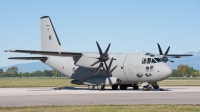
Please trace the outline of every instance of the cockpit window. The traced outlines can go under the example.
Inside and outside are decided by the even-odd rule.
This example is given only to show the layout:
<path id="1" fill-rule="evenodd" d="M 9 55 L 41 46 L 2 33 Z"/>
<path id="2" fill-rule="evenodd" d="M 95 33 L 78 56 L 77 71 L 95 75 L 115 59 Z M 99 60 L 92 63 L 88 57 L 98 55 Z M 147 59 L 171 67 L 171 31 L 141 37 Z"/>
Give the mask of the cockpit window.
<path id="1" fill-rule="evenodd" d="M 153 58 L 151 62 L 152 63 L 157 63 Z"/>
<path id="2" fill-rule="evenodd" d="M 165 62 L 163 58 L 161 58 L 159 59 L 163 62 Z"/>
<path id="3" fill-rule="evenodd" d="M 162 62 L 160 58 L 154 58 L 158 63 L 161 62 Z"/>
<path id="4" fill-rule="evenodd" d="M 152 53 L 147 53 L 144 55 L 150 55 Z"/>
<path id="5" fill-rule="evenodd" d="M 143 58 L 142 60 L 142 64 L 145 64 L 146 62 L 146 58 Z"/>
<path id="6" fill-rule="evenodd" d="M 150 64 L 151 60 L 151 58 L 148 58 L 147 60 L 147 64 Z"/>

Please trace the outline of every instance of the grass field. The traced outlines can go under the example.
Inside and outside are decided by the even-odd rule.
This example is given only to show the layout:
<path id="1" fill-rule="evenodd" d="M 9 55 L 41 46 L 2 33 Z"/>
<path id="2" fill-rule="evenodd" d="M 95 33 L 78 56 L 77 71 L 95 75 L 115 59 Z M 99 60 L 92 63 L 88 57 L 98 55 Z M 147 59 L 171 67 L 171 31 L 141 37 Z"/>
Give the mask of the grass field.
<path id="1" fill-rule="evenodd" d="M 0 111 L 5 112 L 57 112 L 55 111 L 60 112 L 200 112 L 200 105 L 172 105 L 159 104 L 155 105 L 101 105 L 75 106 L 42 106 L 36 107 L 38 106 L 32 107 L 0 107 Z"/>
<path id="2" fill-rule="evenodd" d="M 23 87 L 56 87 L 60 84 L 62 87 L 65 86 L 75 87 L 76 86 L 82 86 L 86 87 L 83 85 L 75 85 L 70 83 L 71 79 L 65 78 L 60 79 L 54 78 L 22 78 L 0 78 L 0 88 Z M 169 79 L 165 80 L 157 83 L 161 86 L 200 86 L 200 79 Z"/>

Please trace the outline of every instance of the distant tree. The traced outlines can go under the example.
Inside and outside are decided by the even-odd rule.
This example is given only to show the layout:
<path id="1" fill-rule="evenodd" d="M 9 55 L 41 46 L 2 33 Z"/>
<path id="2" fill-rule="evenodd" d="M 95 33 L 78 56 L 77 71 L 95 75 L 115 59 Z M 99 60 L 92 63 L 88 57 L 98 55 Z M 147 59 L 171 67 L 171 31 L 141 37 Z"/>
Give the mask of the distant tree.
<path id="1" fill-rule="evenodd" d="M 185 76 L 186 70 L 190 67 L 187 65 L 179 65 L 178 68 L 179 71 L 181 72 L 182 76 Z"/>
<path id="2" fill-rule="evenodd" d="M 6 73 L 11 74 L 17 74 L 18 72 L 18 68 L 13 66 L 12 67 L 7 69 Z"/>
<path id="3" fill-rule="evenodd" d="M 57 77 L 58 75 L 58 71 L 54 69 L 52 72 L 54 77 Z"/>
<path id="4" fill-rule="evenodd" d="M 175 69 L 172 71 L 171 77 L 181 77 L 181 75 L 180 71 L 179 71 Z"/>
<path id="5" fill-rule="evenodd" d="M 0 69 L 0 74 L 3 74 L 3 69 Z"/>
<path id="6" fill-rule="evenodd" d="M 198 77 L 199 75 L 199 73 L 197 72 L 195 72 L 190 76 L 194 77 Z"/>

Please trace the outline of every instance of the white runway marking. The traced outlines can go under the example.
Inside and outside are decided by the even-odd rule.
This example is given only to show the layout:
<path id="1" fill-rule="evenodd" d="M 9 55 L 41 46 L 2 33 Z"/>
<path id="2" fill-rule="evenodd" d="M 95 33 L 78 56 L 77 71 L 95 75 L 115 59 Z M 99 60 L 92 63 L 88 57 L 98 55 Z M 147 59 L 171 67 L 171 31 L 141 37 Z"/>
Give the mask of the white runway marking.
<path id="1" fill-rule="evenodd" d="M 164 91 L 155 90 L 151 91 L 143 91 L 142 89 L 138 90 L 133 90 L 130 88 L 127 90 L 111 90 L 110 86 L 105 88 L 107 89 L 103 91 L 95 90 L 89 90 L 85 87 L 86 88 L 73 88 L 67 87 L 61 90 L 54 90 L 54 88 L 0 88 L 0 106 L 29 106 L 34 105 L 32 106 L 39 105 L 78 105 L 99 104 L 161 104 L 159 103 L 166 104 L 200 104 L 200 87 L 196 86 L 187 87 L 185 86 L 179 86 L 175 87 L 163 87 Z"/>

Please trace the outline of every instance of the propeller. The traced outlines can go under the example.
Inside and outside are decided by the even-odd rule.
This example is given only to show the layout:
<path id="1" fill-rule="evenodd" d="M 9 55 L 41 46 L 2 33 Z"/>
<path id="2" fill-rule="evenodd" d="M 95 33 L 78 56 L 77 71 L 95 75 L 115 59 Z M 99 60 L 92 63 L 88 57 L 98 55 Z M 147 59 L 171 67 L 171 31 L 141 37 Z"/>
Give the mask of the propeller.
<path id="1" fill-rule="evenodd" d="M 97 41 L 96 42 L 99 52 L 100 56 L 101 57 L 95 59 L 99 59 L 99 61 L 100 63 L 98 68 L 101 69 L 99 68 L 103 67 L 103 62 L 106 68 L 107 73 L 108 75 L 110 71 L 110 67 L 109 69 L 110 65 L 109 66 L 108 68 L 106 61 L 109 59 L 108 54 L 109 49 L 111 44 L 109 44 L 105 52 L 103 53 L 100 46 L 99 45 Z M 113 61 L 113 58 L 112 59 Z M 98 71 L 99 71 L 99 70 L 98 69 Z"/>
<path id="2" fill-rule="evenodd" d="M 164 56 L 162 51 L 162 50 L 159 44 L 160 43 L 157 43 L 160 55 L 162 55 L 163 57 L 163 61 L 166 63 L 168 61 L 172 62 L 173 63 L 175 62 L 170 60 L 167 58 L 168 51 L 169 53 L 170 45 L 168 48 L 164 54 Z"/>

